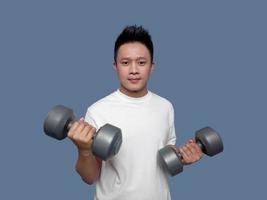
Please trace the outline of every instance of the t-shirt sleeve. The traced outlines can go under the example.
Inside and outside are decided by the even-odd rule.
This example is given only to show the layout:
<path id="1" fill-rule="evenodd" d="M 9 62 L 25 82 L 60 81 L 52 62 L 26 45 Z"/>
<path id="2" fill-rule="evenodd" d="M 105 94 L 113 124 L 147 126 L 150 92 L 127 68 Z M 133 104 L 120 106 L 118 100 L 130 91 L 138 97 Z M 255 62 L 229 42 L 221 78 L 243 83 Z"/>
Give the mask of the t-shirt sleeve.
<path id="1" fill-rule="evenodd" d="M 172 104 L 170 104 L 169 115 L 169 130 L 167 140 L 167 144 L 165 145 L 175 145 L 176 143 L 176 135 L 175 130 L 174 115 L 174 110 Z"/>
<path id="2" fill-rule="evenodd" d="M 94 116 L 91 108 L 90 106 L 87 110 L 85 117 L 85 121 L 97 129 L 98 129 L 97 123 L 96 122 L 94 118 Z"/>

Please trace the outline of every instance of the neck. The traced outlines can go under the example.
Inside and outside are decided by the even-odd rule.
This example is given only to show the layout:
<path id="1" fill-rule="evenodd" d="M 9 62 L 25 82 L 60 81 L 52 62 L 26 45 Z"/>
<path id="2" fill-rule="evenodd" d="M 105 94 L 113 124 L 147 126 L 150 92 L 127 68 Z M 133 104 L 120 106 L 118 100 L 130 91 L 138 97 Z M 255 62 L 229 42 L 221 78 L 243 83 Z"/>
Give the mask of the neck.
<path id="1" fill-rule="evenodd" d="M 130 97 L 138 98 L 141 97 L 145 96 L 148 92 L 147 88 L 146 87 L 141 90 L 136 91 L 132 90 L 134 91 L 130 91 L 123 87 L 120 87 L 120 92 L 121 92 L 126 95 Z"/>

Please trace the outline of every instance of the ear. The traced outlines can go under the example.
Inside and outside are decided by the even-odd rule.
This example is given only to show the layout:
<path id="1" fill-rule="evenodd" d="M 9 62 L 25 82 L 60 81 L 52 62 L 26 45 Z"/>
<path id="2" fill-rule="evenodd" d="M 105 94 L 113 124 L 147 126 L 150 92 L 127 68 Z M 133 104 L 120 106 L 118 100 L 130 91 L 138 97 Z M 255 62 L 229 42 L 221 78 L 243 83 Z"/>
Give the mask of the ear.
<path id="1" fill-rule="evenodd" d="M 117 70 L 117 66 L 116 62 L 113 62 L 113 68 L 116 72 Z"/>
<path id="2" fill-rule="evenodd" d="M 150 72 L 151 74 L 154 70 L 155 68 L 155 63 L 154 62 L 151 64 L 151 68 Z"/>

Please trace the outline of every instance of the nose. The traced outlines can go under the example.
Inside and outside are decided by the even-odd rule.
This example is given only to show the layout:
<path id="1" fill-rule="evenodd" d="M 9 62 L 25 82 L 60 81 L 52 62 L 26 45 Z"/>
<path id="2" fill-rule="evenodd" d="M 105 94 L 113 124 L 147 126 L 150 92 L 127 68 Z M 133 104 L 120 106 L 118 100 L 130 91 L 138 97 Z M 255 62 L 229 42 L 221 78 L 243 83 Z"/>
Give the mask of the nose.
<path id="1" fill-rule="evenodd" d="M 138 72 L 138 67 L 136 63 L 134 62 L 132 62 L 130 66 L 130 73 L 133 74 L 137 74 Z"/>

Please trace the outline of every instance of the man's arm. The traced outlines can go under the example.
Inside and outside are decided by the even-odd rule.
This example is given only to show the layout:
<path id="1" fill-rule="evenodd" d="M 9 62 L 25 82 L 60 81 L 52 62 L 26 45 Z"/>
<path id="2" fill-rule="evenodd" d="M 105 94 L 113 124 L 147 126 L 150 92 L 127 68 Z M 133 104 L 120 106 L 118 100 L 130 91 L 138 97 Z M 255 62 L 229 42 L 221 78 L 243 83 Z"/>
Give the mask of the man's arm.
<path id="1" fill-rule="evenodd" d="M 92 184 L 99 178 L 101 170 L 102 162 L 102 161 L 94 156 L 91 152 L 87 151 L 88 152 L 78 151 L 78 159 L 76 165 L 76 170 L 77 172 L 81 177 L 84 182 L 91 185 Z"/>
<path id="2" fill-rule="evenodd" d="M 76 165 L 76 170 L 77 172 L 81 177 L 84 182 L 88 184 L 92 184 L 99 178 L 101 169 L 102 161 L 94 156 L 91 149 L 93 141 L 93 137 L 96 133 L 96 129 L 82 119 L 80 120 L 75 122 L 71 127 L 71 128 L 68 133 L 68 136 L 76 146 L 78 151 L 78 159 Z"/>

